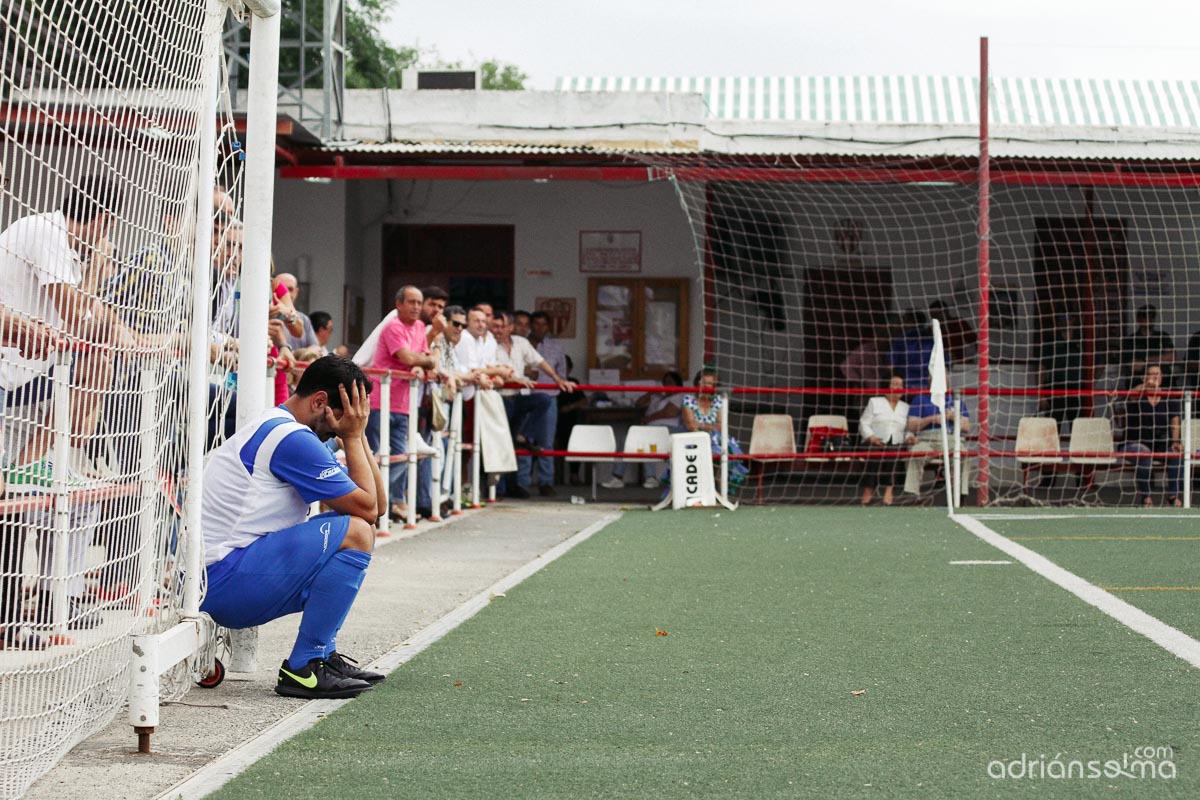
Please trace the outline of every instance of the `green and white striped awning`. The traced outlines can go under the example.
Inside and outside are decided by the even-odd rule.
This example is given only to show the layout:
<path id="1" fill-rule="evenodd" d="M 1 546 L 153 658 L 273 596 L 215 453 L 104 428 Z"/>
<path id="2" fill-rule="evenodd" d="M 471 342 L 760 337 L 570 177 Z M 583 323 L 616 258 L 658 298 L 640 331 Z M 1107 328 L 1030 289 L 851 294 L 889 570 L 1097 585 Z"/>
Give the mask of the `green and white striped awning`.
<path id="1" fill-rule="evenodd" d="M 700 77 L 686 78 L 652 77 L 559 77 L 555 88 L 564 92 L 696 92 L 704 96 L 710 118 L 728 120 L 779 120 L 784 121 L 942 125 L 978 123 L 978 77 L 897 76 Z M 1200 80 L 1151 80 L 992 78 L 989 121 L 997 125 L 1032 126 L 1100 126 L 1154 128 L 1200 128 Z"/>

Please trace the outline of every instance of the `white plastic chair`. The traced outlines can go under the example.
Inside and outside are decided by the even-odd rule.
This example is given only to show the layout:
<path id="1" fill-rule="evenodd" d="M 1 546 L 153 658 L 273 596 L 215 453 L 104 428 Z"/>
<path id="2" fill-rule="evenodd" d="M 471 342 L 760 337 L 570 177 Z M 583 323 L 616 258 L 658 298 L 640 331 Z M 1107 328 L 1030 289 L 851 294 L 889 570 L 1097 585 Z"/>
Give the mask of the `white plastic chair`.
<path id="1" fill-rule="evenodd" d="M 812 432 L 814 428 L 825 428 L 843 431 L 845 436 L 849 434 L 849 426 L 847 417 L 843 415 L 829 414 L 814 414 L 808 418 L 806 426 L 805 451 L 809 451 L 812 441 Z M 828 459 L 807 459 L 811 461 L 823 462 Z M 849 459 L 833 459 L 845 461 Z"/>
<path id="2" fill-rule="evenodd" d="M 572 429 L 566 450 L 573 452 L 616 452 L 616 441 L 613 427 L 608 425 L 575 425 Z M 602 457 L 585 456 L 579 457 L 568 456 L 565 460 L 569 462 L 609 462 L 616 461 L 615 457 L 608 456 Z M 597 477 L 594 468 L 592 474 L 592 498 L 594 502 L 597 498 Z"/>
<path id="3" fill-rule="evenodd" d="M 759 414 L 754 417 L 749 447 L 749 454 L 764 456 L 774 455 L 791 456 L 796 453 L 793 416 L 782 414 Z M 792 460 L 789 458 L 782 458 L 778 460 Z"/>
<path id="4" fill-rule="evenodd" d="M 1015 446 L 1018 463 L 1023 464 L 1023 486 L 1028 486 L 1030 472 L 1036 468 L 1040 473 L 1049 465 L 1061 465 L 1065 463 L 1063 456 L 1058 454 L 1060 447 L 1059 440 L 1058 421 L 1047 417 L 1024 417 L 1019 420 Z"/>
<path id="5" fill-rule="evenodd" d="M 1072 465 L 1079 464 L 1081 472 L 1080 481 L 1084 488 L 1088 489 L 1094 484 L 1096 467 L 1115 465 L 1119 460 L 1114 456 L 1079 456 L 1074 453 L 1114 453 L 1115 447 L 1111 423 L 1109 419 L 1104 417 L 1078 417 L 1073 420 L 1068 448 L 1070 454 L 1069 461 Z"/>
<path id="6" fill-rule="evenodd" d="M 763 485 L 769 464 L 777 464 L 793 461 L 796 450 L 793 416 L 784 414 L 759 414 L 754 417 L 748 453 L 762 458 L 750 461 L 749 466 L 751 477 L 757 474 L 758 480 L 756 495 L 758 502 L 762 503 Z M 781 456 L 775 460 L 769 456 Z"/>

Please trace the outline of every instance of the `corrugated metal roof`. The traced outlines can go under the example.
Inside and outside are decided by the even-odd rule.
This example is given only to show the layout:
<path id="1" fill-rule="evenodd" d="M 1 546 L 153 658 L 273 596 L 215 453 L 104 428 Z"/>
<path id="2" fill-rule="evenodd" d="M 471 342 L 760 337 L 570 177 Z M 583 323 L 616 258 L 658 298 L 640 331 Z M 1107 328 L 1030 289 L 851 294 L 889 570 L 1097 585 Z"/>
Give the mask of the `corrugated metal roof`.
<path id="1" fill-rule="evenodd" d="M 420 154 L 435 153 L 458 154 L 498 154 L 543 155 L 582 154 L 608 152 L 586 145 L 540 145 L 496 142 L 456 141 L 398 141 L 394 142 L 329 142 L 321 149 L 331 152 L 345 152 L 383 154 Z"/>
<path id="2" fill-rule="evenodd" d="M 577 92 L 686 92 L 703 94 L 710 118 L 730 120 L 765 120 L 905 124 L 978 124 L 979 79 L 974 77 L 901 75 L 897 76 L 869 76 L 617 77 L 611 76 L 558 78 L 556 89 Z M 1196 128 L 1200 122 L 1200 80 L 1120 80 L 1106 79 L 992 78 L 990 84 L 989 120 L 996 125 L 1169 128 Z"/>

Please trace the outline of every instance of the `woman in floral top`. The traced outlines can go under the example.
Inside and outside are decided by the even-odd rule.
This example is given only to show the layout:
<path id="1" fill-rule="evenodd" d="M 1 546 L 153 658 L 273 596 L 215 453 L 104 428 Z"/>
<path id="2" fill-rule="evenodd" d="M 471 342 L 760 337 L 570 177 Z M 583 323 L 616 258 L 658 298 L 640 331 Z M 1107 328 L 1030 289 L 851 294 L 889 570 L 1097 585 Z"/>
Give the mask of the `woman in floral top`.
<path id="1" fill-rule="evenodd" d="M 725 401 L 724 396 L 715 393 L 718 383 L 716 370 L 709 368 L 703 368 L 695 375 L 694 384 L 705 393 L 694 395 L 684 395 L 681 416 L 684 428 L 689 432 L 704 431 L 709 433 L 713 456 L 720 456 L 722 444 L 721 440 L 720 417 Z M 749 471 L 747 465 L 741 461 L 730 461 L 729 478 L 731 485 L 738 486 L 744 482 Z M 743 452 L 739 442 L 731 435 L 728 440 L 728 449 L 731 454 L 741 455 Z"/>

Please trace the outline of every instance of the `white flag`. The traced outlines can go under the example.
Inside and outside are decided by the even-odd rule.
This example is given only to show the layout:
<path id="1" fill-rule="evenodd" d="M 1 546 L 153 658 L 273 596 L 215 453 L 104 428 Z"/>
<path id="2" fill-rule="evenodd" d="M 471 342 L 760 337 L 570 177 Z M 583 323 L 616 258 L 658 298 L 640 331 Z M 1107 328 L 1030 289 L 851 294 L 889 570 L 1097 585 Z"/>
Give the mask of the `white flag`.
<path id="1" fill-rule="evenodd" d="M 932 404 L 939 409 L 944 408 L 947 389 L 947 381 L 943 342 L 940 325 L 938 319 L 932 319 L 933 347 L 929 364 L 930 382 L 930 395 Z"/>

